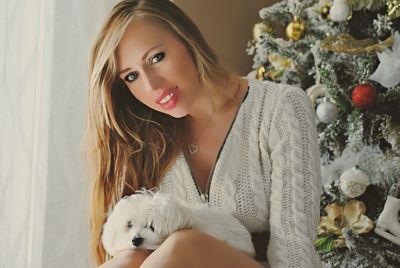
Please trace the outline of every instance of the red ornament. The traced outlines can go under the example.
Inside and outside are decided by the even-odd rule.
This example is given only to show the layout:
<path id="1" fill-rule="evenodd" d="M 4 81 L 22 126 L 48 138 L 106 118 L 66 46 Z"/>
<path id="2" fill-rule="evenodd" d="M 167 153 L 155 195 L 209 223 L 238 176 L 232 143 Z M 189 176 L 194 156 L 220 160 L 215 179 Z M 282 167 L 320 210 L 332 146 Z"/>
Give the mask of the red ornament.
<path id="1" fill-rule="evenodd" d="M 355 106 L 361 109 L 361 110 L 366 109 L 372 106 L 375 102 L 376 97 L 377 95 L 377 91 L 369 84 L 360 84 L 355 87 L 352 92 L 352 100 Z"/>

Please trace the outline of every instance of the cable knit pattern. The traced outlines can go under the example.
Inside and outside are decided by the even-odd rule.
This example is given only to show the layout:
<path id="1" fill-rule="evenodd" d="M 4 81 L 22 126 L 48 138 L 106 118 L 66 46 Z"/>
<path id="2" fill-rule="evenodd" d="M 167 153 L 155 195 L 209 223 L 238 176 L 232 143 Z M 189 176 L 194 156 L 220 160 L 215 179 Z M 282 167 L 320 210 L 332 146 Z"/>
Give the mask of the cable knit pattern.
<path id="1" fill-rule="evenodd" d="M 321 267 L 319 259 L 313 244 L 316 238 L 319 215 L 320 177 L 319 155 L 314 111 L 310 100 L 302 90 L 291 86 L 264 81 L 250 80 L 248 93 L 236 115 L 216 163 L 210 186 L 209 201 L 212 206 L 232 212 L 251 232 L 270 231 L 270 237 L 267 249 L 268 264 L 270 268 L 283 267 Z M 161 191 L 170 192 L 186 200 L 190 204 L 196 204 L 202 201 L 191 174 L 187 161 L 182 153 L 162 180 L 160 187 Z"/>

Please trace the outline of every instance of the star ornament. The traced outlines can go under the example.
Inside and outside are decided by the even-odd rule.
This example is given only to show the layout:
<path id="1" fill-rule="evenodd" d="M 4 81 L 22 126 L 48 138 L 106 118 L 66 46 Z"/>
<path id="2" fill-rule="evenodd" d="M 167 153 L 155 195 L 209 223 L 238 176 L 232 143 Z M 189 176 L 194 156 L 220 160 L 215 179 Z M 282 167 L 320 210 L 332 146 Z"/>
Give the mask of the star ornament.
<path id="1" fill-rule="evenodd" d="M 380 63 L 376 71 L 368 78 L 375 81 L 387 88 L 393 87 L 400 83 L 400 35 L 398 31 L 394 35 L 394 42 L 392 48 L 383 50 L 381 53 L 377 53 Z"/>

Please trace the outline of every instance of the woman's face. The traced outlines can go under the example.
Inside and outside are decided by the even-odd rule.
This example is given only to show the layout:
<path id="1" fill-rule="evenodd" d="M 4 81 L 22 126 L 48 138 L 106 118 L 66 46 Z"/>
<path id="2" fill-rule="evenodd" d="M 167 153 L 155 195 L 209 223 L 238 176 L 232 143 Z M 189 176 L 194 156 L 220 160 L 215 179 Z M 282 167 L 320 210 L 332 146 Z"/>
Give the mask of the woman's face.
<path id="1" fill-rule="evenodd" d="M 129 24 L 117 48 L 116 52 L 117 68 L 119 76 L 125 83 L 134 96 L 140 101 L 149 107 L 160 112 L 179 118 L 187 115 L 200 86 L 199 82 L 197 69 L 190 53 L 184 45 L 174 34 L 155 23 L 144 20 L 139 20 Z"/>

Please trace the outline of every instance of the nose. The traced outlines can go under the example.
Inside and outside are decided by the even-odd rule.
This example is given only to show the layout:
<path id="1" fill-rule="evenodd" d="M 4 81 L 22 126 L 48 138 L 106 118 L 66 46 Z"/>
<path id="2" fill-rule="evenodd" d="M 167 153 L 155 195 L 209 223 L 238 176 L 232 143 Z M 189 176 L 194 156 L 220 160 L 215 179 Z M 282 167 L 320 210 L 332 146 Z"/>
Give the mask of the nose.
<path id="1" fill-rule="evenodd" d="M 141 245 L 143 242 L 143 238 L 140 236 L 135 236 L 132 240 L 132 244 L 137 247 Z"/>
<path id="2" fill-rule="evenodd" d="M 148 70 L 148 71 L 143 73 L 143 75 L 142 75 L 145 88 L 149 91 L 152 91 L 158 88 L 161 88 L 162 84 L 162 77 L 153 71 L 152 70 Z"/>

